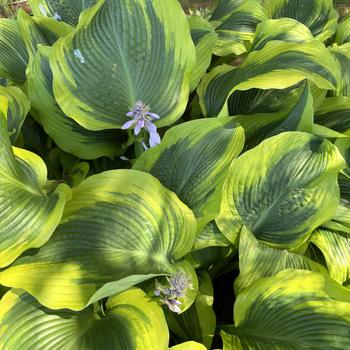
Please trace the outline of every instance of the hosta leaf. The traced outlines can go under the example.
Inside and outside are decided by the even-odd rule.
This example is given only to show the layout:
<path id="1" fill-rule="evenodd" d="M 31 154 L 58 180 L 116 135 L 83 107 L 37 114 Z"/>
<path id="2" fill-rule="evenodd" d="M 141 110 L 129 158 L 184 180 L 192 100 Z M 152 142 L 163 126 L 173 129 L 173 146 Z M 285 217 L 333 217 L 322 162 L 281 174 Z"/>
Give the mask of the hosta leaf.
<path id="1" fill-rule="evenodd" d="M 71 187 L 75 187 L 79 185 L 88 175 L 90 168 L 89 163 L 85 162 L 79 162 L 73 166 L 70 170 L 68 174 L 68 177 L 67 182 Z"/>
<path id="2" fill-rule="evenodd" d="M 198 90 L 202 110 L 206 115 L 226 114 L 227 110 L 226 102 L 232 93 L 239 90 L 248 90 L 253 88 L 264 89 L 283 89 L 291 86 L 305 79 L 309 79 L 322 89 L 334 89 L 337 82 L 337 72 L 333 57 L 320 41 L 313 41 L 301 44 L 276 41 L 272 41 L 267 43 L 261 50 L 251 52 L 243 64 L 236 68 L 229 66 L 219 66 L 215 68 L 203 78 Z"/>
<path id="3" fill-rule="evenodd" d="M 150 106 L 151 110 L 161 117 L 158 126 L 168 125 L 179 119 L 185 109 L 188 98 L 190 74 L 195 64 L 195 50 L 190 34 L 188 22 L 177 0 L 153 0 L 110 0 L 103 1 L 82 13 L 80 22 L 76 30 L 58 41 L 55 45 L 50 61 L 54 77 L 53 82 L 55 96 L 64 113 L 86 128 L 96 130 L 119 128 L 130 119 L 125 115 L 138 99 Z"/>
<path id="4" fill-rule="evenodd" d="M 219 37 L 215 47 L 214 52 L 216 55 L 223 56 L 233 53 L 239 55 L 247 51 L 244 42 L 253 40 L 256 28 L 258 24 L 266 19 L 263 7 L 258 0 L 220 0 L 211 18 L 212 24 L 216 27 L 216 31 Z"/>
<path id="5" fill-rule="evenodd" d="M 243 227 L 240 235 L 239 252 L 239 266 L 240 274 L 235 280 L 235 293 L 237 294 L 244 289 L 248 287 L 252 283 L 262 277 L 267 277 L 272 276 L 284 269 L 301 269 L 310 270 L 318 272 L 327 273 L 327 271 L 325 267 L 300 254 L 295 253 L 270 247 L 263 243 L 258 241 L 250 231 L 245 227 Z"/>
<path id="6" fill-rule="evenodd" d="M 224 350 L 249 349 L 289 350 L 305 349 L 336 350 L 347 349 L 350 345 L 350 291 L 340 285 L 329 277 L 323 274 L 304 270 L 285 270 L 274 276 L 258 280 L 238 295 L 234 308 L 234 319 L 235 327 L 230 329 L 232 334 L 222 332 L 224 344 Z"/>
<path id="7" fill-rule="evenodd" d="M 56 186 L 47 182 L 47 170 L 44 161 L 36 155 L 23 149 L 12 148 L 9 140 L 6 122 L 7 101 L 3 96 L 0 100 L 0 224 L 0 267 L 4 267 L 10 264 L 21 254 L 28 249 L 42 246 L 48 240 L 60 221 L 65 203 L 70 196 L 70 191 L 67 185 Z"/>
<path id="8" fill-rule="evenodd" d="M 350 67 L 349 69 L 350 63 L 350 43 L 339 46 L 334 46 L 329 50 L 333 55 L 335 60 L 339 67 L 339 74 L 337 88 L 334 92 L 331 92 L 336 96 L 350 96 Z"/>
<path id="9" fill-rule="evenodd" d="M 313 104 L 313 100 L 309 85 L 307 80 L 304 85 L 304 88 L 301 93 L 299 99 L 293 108 L 289 112 L 287 116 L 283 121 L 283 122 L 269 132 L 267 136 L 272 136 L 287 131 L 302 131 L 311 133 L 313 124 L 313 117 L 314 113 Z"/>
<path id="10" fill-rule="evenodd" d="M 290 110 L 290 107 L 296 105 L 300 97 L 300 95 L 305 88 L 305 81 L 300 81 L 300 82 L 290 87 L 283 89 L 251 89 L 243 91 L 235 91 L 230 97 L 227 102 L 228 105 L 229 115 L 248 115 L 262 113 L 270 113 L 285 112 Z M 316 110 L 323 103 L 328 91 L 323 89 L 318 88 L 315 84 L 310 81 L 308 81 L 313 100 L 314 109 Z"/>
<path id="11" fill-rule="evenodd" d="M 112 157 L 121 153 L 121 142 L 122 140 L 120 131 L 111 130 L 95 131 L 88 130 L 82 127 L 72 119 L 66 116 L 57 104 L 52 91 L 52 74 L 49 63 L 49 56 L 52 48 L 39 46 L 39 50 L 31 61 L 27 69 L 28 85 L 28 93 L 32 103 L 32 107 L 37 111 L 36 116 L 38 120 L 43 126 L 46 132 L 57 144 L 61 149 L 78 157 L 84 159 L 95 159 L 103 156 Z"/>
<path id="12" fill-rule="evenodd" d="M 318 39 L 324 41 L 333 35 L 335 31 L 339 15 L 337 11 L 333 7 L 333 1 L 331 0 L 266 0 L 264 4 L 267 15 L 267 17 L 275 19 L 280 18 L 292 18 L 302 23 L 308 27 L 313 35 Z"/>
<path id="13" fill-rule="evenodd" d="M 204 119 L 184 123 L 169 130 L 166 134 L 160 146 L 145 152 L 134 165 L 135 169 L 149 172 L 160 180 L 164 186 L 175 192 L 183 202 L 191 208 L 199 223 L 199 228 L 215 218 L 219 211 L 221 199 L 222 186 L 227 174 L 230 164 L 240 153 L 244 144 L 244 132 L 242 127 L 232 121 L 232 117 Z"/>
<path id="14" fill-rule="evenodd" d="M 84 10 L 90 7 L 95 4 L 98 0 L 28 0 L 34 15 L 37 16 L 51 17 L 55 16 L 60 22 L 61 20 L 74 26 L 78 23 L 80 13 Z"/>
<path id="15" fill-rule="evenodd" d="M 230 240 L 229 242 L 221 232 L 214 221 L 211 221 L 205 226 L 203 228 L 196 236 L 196 239 L 194 243 L 194 247 L 192 247 L 196 250 L 205 248 L 213 246 L 222 247 L 220 246 L 225 247 L 231 245 Z"/>
<path id="16" fill-rule="evenodd" d="M 167 349 L 169 338 L 169 332 L 161 309 L 156 302 L 151 300 L 139 289 L 134 288 L 120 294 L 108 300 L 104 314 L 95 312 L 91 307 L 81 312 L 76 312 L 65 310 L 56 312 L 46 308 L 38 303 L 34 298 L 20 290 L 13 289 L 6 294 L 0 303 L 0 322 L 2 326 L 0 330 L 0 347 L 5 350 L 9 349 L 26 350 L 32 349 L 43 350 L 69 350 L 84 349 L 145 350 L 162 350 Z"/>
<path id="17" fill-rule="evenodd" d="M 306 26 L 299 22 L 293 19 L 289 18 L 281 18 L 283 19 L 266 20 L 259 24 L 257 28 L 253 43 L 252 42 L 251 50 L 260 50 L 265 46 L 267 42 L 274 40 L 287 41 L 285 42 L 303 43 L 308 42 L 313 40 L 314 38 L 310 31 Z"/>
<path id="18" fill-rule="evenodd" d="M 329 272 L 332 278 L 340 283 L 342 283 L 349 279 L 350 279 L 350 239 L 349 234 L 345 233 L 337 232 L 330 230 L 323 229 L 319 229 L 313 233 L 311 238 L 311 242 L 319 248 L 323 254 L 326 261 Z"/>
<path id="19" fill-rule="evenodd" d="M 207 272 L 204 272 L 199 275 L 199 291 L 194 303 L 188 310 L 180 315 L 176 315 L 175 313 L 166 312 L 167 323 L 170 329 L 181 341 L 194 340 L 204 344 L 208 350 L 210 349 L 215 331 L 216 323 L 216 317 L 213 308 L 213 292 L 214 294 L 212 283 L 210 277 Z"/>
<path id="20" fill-rule="evenodd" d="M 22 82 L 26 79 L 25 72 L 28 60 L 28 54 L 24 43 L 21 37 L 16 20 L 0 18 L 0 54 L 1 58 L 0 65 L 0 76 L 17 82 Z"/>
<path id="21" fill-rule="evenodd" d="M 193 16 L 188 19 L 190 27 L 192 39 L 195 45 L 196 51 L 196 64 L 191 76 L 190 86 L 190 90 L 193 91 L 197 86 L 201 78 L 208 68 L 211 62 L 212 55 L 214 47 L 218 37 L 210 23 L 198 16 Z"/>
<path id="22" fill-rule="evenodd" d="M 173 262 L 187 254 L 193 245 L 196 226 L 192 212 L 171 192 L 164 187 L 149 174 L 131 170 L 115 170 L 92 176 L 73 189 L 73 199 L 66 206 L 62 220 L 51 239 L 36 255 L 20 258 L 11 267 L 0 273 L 0 284 L 24 289 L 34 296 L 44 305 L 53 309 L 66 308 L 77 310 L 83 309 L 95 292 L 106 283 L 121 280 L 130 275 L 163 274 L 171 273 L 174 268 Z"/>
<path id="23" fill-rule="evenodd" d="M 0 96 L 4 96 L 8 101 L 7 122 L 7 126 L 8 132 L 10 136 L 11 143 L 14 144 L 19 134 L 24 121 L 26 116 L 30 109 L 30 102 L 27 97 L 22 91 L 22 90 L 14 86 L 8 86 L 4 87 L 0 86 Z"/>
<path id="24" fill-rule="evenodd" d="M 324 102 L 316 112 L 315 117 L 315 122 L 325 126 L 339 132 L 346 132 L 350 127 L 350 97 L 340 97 L 332 97 L 326 98 Z"/>
<path id="25" fill-rule="evenodd" d="M 286 248 L 293 248 L 305 242 L 313 230 L 323 223 L 331 219 L 336 210 L 339 200 L 339 189 L 337 181 L 338 172 L 344 167 L 344 160 L 336 147 L 328 141 L 300 132 L 287 132 L 268 139 L 253 149 L 245 153 L 233 162 L 224 187 L 224 193 L 220 214 L 216 221 L 221 231 L 231 242 L 235 242 L 243 225 L 253 232 L 257 239 L 264 241 L 275 247 Z"/>
<path id="26" fill-rule="evenodd" d="M 90 299 L 87 305 L 93 304 L 103 299 L 120 293 L 136 285 L 158 276 L 160 275 L 152 274 L 146 275 L 131 275 L 124 278 L 118 281 L 111 282 L 107 283 L 102 287 L 95 293 L 93 295 Z"/>
<path id="27" fill-rule="evenodd" d="M 220 268 L 221 265 L 225 265 L 225 267 L 229 267 L 230 260 L 235 253 L 236 253 L 237 249 L 231 245 L 227 245 L 225 246 L 209 246 L 205 248 L 198 250 L 193 251 L 190 255 L 192 262 L 196 269 L 210 269 L 210 273 L 213 268 Z"/>
<path id="28" fill-rule="evenodd" d="M 48 19 L 44 20 L 40 17 L 35 17 L 29 16 L 23 9 L 19 9 L 17 16 L 17 21 L 20 33 L 25 44 L 30 57 L 32 57 L 36 53 L 38 44 L 48 45 L 51 46 L 57 41 L 59 37 L 66 35 L 71 32 L 73 28 L 63 23 L 58 22 L 53 19 Z"/>
<path id="29" fill-rule="evenodd" d="M 169 350 L 207 350 L 207 348 L 202 344 L 193 341 L 189 341 L 181 344 L 179 344 L 170 348 Z"/>
<path id="30" fill-rule="evenodd" d="M 350 184 L 349 177 L 341 174 L 339 177 L 338 181 L 339 183 L 341 195 L 341 199 L 342 203 L 348 207 L 350 206 Z"/>
<path id="31" fill-rule="evenodd" d="M 346 18 L 338 24 L 335 36 L 335 43 L 338 43 L 336 44 L 341 45 L 350 42 L 350 17 L 348 17 Z"/>
<path id="32" fill-rule="evenodd" d="M 336 139 L 345 139 L 349 138 L 347 136 L 343 134 L 323 126 L 314 123 L 312 127 L 312 134 L 321 138 Z"/>
<path id="33" fill-rule="evenodd" d="M 332 230 L 339 231 L 347 233 L 350 233 L 350 210 L 348 202 L 342 198 L 340 198 L 340 202 L 334 215 L 332 218 L 332 220 L 322 224 L 322 227 L 325 228 Z M 347 137 L 347 142 L 349 145 L 349 140 Z"/>
<path id="34" fill-rule="evenodd" d="M 313 104 L 313 100 L 308 82 L 305 82 L 304 86 L 296 103 L 288 112 L 284 110 L 276 113 L 261 113 L 250 115 L 237 116 L 235 119 L 244 128 L 246 137 L 246 147 L 253 147 L 260 143 L 262 140 L 286 131 L 297 131 L 312 132 L 313 128 L 313 119 L 314 115 Z"/>
<path id="35" fill-rule="evenodd" d="M 244 91 L 235 91 L 228 100 L 228 105 L 229 115 L 235 116 L 238 115 L 247 115 L 261 113 L 271 113 L 278 112 L 282 110 L 285 110 L 296 103 L 303 87 L 303 82 L 301 82 L 285 89 L 251 89 Z"/>

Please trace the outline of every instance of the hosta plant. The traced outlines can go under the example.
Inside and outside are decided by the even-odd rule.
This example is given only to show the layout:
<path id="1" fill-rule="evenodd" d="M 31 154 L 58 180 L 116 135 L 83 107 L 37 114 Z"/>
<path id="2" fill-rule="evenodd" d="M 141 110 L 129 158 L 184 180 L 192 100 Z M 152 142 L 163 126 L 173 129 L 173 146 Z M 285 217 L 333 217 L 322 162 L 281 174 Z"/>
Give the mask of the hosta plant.
<path id="1" fill-rule="evenodd" d="M 340 16 L 332 0 L 228 0 L 206 1 L 151 0 L 29 0 L 30 10 L 19 10 L 15 18 L 0 18 L 0 350 L 211 350 L 297 350 L 304 349 L 343 350 L 350 346 L 350 17 Z"/>

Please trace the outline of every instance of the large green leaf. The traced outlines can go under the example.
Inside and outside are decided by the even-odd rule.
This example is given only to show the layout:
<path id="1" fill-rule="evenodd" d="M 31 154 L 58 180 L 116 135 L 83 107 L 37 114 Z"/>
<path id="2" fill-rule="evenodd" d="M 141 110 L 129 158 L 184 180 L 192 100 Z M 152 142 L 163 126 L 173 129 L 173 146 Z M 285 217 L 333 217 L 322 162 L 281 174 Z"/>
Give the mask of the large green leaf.
<path id="1" fill-rule="evenodd" d="M 339 200 L 339 187 L 337 181 L 338 172 L 345 166 L 344 161 L 338 149 L 328 141 L 300 132 L 286 132 L 266 140 L 258 146 L 242 155 L 233 162 L 224 187 L 224 194 L 220 214 L 216 221 L 221 231 L 231 242 L 235 242 L 243 224 L 259 239 L 273 246 L 284 248 L 294 248 L 307 240 L 314 229 L 323 223 L 331 219 L 336 210 Z"/>
<path id="2" fill-rule="evenodd" d="M 312 133 L 314 112 L 313 105 L 313 99 L 308 82 L 306 81 L 303 89 L 297 102 L 289 112 L 286 118 L 276 127 L 269 131 L 267 135 L 268 137 L 273 136 L 286 131 L 301 131 L 305 132 Z"/>
<path id="3" fill-rule="evenodd" d="M 212 307 L 213 305 L 213 286 L 210 277 L 207 272 L 204 272 L 199 275 L 199 289 L 198 294 L 194 303 L 187 311 L 179 315 L 173 314 L 175 313 L 166 312 L 166 317 L 169 328 L 181 341 L 192 340 L 203 343 L 209 350 L 214 336 L 216 324 L 216 317 Z"/>
<path id="4" fill-rule="evenodd" d="M 244 128 L 246 137 L 246 148 L 250 148 L 255 146 L 265 139 L 286 131 L 302 131 L 311 133 L 313 128 L 313 119 L 314 115 L 313 104 L 313 100 L 310 89 L 309 83 L 305 82 L 298 99 L 291 109 L 288 106 L 288 110 L 283 110 L 279 112 L 271 113 L 260 113 L 249 115 L 236 116 L 235 119 Z"/>
<path id="5" fill-rule="evenodd" d="M 20 33 L 24 42 L 30 58 L 36 53 L 38 44 L 51 46 L 57 41 L 59 37 L 66 35 L 71 32 L 73 28 L 62 22 L 58 22 L 53 19 L 44 19 L 41 17 L 35 17 L 29 16 L 23 9 L 19 9 L 17 16 L 17 21 Z"/>
<path id="6" fill-rule="evenodd" d="M 345 204 L 343 198 L 341 198 L 340 203 L 337 208 L 337 210 L 335 214 L 332 219 L 332 221 L 324 224 L 321 226 L 333 229 L 342 231 L 343 232 L 350 233 L 350 210 L 348 205 L 342 205 Z"/>
<path id="7" fill-rule="evenodd" d="M 316 112 L 315 117 L 315 122 L 337 131 L 340 132 L 346 132 L 350 127 L 350 97 L 340 97 L 332 97 L 326 98 L 323 103 Z"/>
<path id="8" fill-rule="evenodd" d="M 32 297 L 22 291 L 14 289 L 8 292 L 0 302 L 0 347 L 4 350 L 14 349 L 19 350 L 53 350 L 102 349 L 125 350 L 163 350 L 167 349 L 169 338 L 169 332 L 161 309 L 156 302 L 151 300 L 139 289 L 134 288 L 109 299 L 106 305 L 106 311 L 96 312 L 91 307 L 81 312 L 76 312 L 65 310 L 55 312 L 42 306 Z"/>
<path id="9" fill-rule="evenodd" d="M 243 91 L 235 91 L 230 97 L 227 102 L 228 106 L 229 115 L 233 116 L 242 115 L 248 115 L 262 113 L 275 113 L 285 109 L 295 104 L 301 88 L 302 82 L 285 89 L 251 89 Z"/>
<path id="10" fill-rule="evenodd" d="M 26 116 L 30 109 L 30 102 L 27 97 L 22 90 L 14 86 L 0 86 L 0 96 L 4 96 L 8 101 L 7 122 L 7 127 L 10 137 L 11 143 L 14 144 L 21 130 L 24 121 Z"/>
<path id="11" fill-rule="evenodd" d="M 335 37 L 335 43 L 337 43 L 339 45 L 345 44 L 350 42 L 350 17 L 348 17 L 338 24 Z"/>
<path id="12" fill-rule="evenodd" d="M 208 68 L 211 62 L 214 46 L 216 42 L 218 37 L 210 23 L 198 16 L 193 16 L 188 19 L 190 27 L 192 39 L 195 45 L 196 51 L 196 64 L 194 69 L 191 74 L 190 89 L 192 91 L 196 88 L 200 80 Z"/>
<path id="13" fill-rule="evenodd" d="M 0 54 L 1 58 L 0 63 L 0 76 L 11 80 L 19 82 L 23 82 L 26 78 L 25 74 L 25 70 L 28 62 L 28 54 L 24 43 L 21 37 L 18 26 L 16 20 L 0 18 Z"/>
<path id="14" fill-rule="evenodd" d="M 199 228 L 215 218 L 219 212 L 222 193 L 222 186 L 231 163 L 240 153 L 244 144 L 244 130 L 230 118 L 225 118 L 214 118 L 197 120 L 182 124 L 170 129 L 166 134 L 160 146 L 145 152 L 135 163 L 134 168 L 140 170 L 149 172 L 160 180 L 164 186 L 175 192 L 183 202 L 191 208 L 199 223 Z"/>
<path id="15" fill-rule="evenodd" d="M 182 343 L 172 347 L 168 350 L 207 350 L 207 348 L 202 344 L 192 341 L 187 341 L 189 342 Z"/>
<path id="16" fill-rule="evenodd" d="M 266 19 L 264 10 L 259 0 L 220 0 L 214 12 L 211 17 L 211 21 L 219 37 L 215 47 L 214 52 L 216 55 L 223 56 L 233 53 L 239 55 L 247 51 L 244 42 L 253 40 L 256 28 L 258 24 Z"/>
<path id="17" fill-rule="evenodd" d="M 251 50 L 260 50 L 265 46 L 267 42 L 274 40 L 287 41 L 285 42 L 303 43 L 308 42 L 313 40 L 314 38 L 310 31 L 306 26 L 299 22 L 293 19 L 289 18 L 281 18 L 283 19 L 266 20 L 259 24 L 257 28 L 253 43 L 252 42 Z"/>
<path id="18" fill-rule="evenodd" d="M 283 89 L 250 89 L 243 91 L 235 91 L 229 98 L 227 102 L 229 114 L 233 116 L 240 115 L 248 115 L 262 113 L 274 113 L 281 112 L 285 113 L 290 110 L 291 106 L 295 106 L 300 98 L 300 95 L 305 88 L 305 81 L 300 81 L 300 82 L 290 87 Z M 308 81 L 313 100 L 314 110 L 318 109 L 323 102 L 328 91 L 327 90 L 318 88 L 315 84 L 310 81 Z"/>
<path id="19" fill-rule="evenodd" d="M 332 231 L 330 230 L 320 229 L 314 232 L 311 238 L 311 242 L 319 248 L 323 254 L 326 261 L 329 272 L 331 277 L 340 283 L 342 283 L 350 279 L 350 239 L 348 233 L 344 233 Z"/>
<path id="20" fill-rule="evenodd" d="M 34 15 L 39 16 L 50 17 L 55 16 L 58 20 L 63 21 L 70 24 L 75 26 L 78 22 L 80 13 L 84 10 L 90 7 L 95 4 L 98 0 L 28 0 Z"/>
<path id="21" fill-rule="evenodd" d="M 195 64 L 195 50 L 190 34 L 188 22 L 177 0 L 150 0 L 100 0 L 98 4 L 83 12 L 76 30 L 58 41 L 55 45 L 50 61 L 53 72 L 53 82 L 55 96 L 64 113 L 86 128 L 96 130 L 119 128 L 129 119 L 126 114 L 139 99 L 149 105 L 152 111 L 161 117 L 157 126 L 169 125 L 178 119 L 184 112 L 188 99 L 190 74 Z"/>
<path id="22" fill-rule="evenodd" d="M 203 229 L 196 235 L 196 239 L 194 243 L 194 247 L 192 247 L 196 250 L 203 249 L 209 247 L 226 247 L 232 244 L 228 241 L 218 228 L 214 220 L 213 220 L 203 227 Z"/>
<path id="23" fill-rule="evenodd" d="M 243 227 L 240 235 L 239 244 L 239 266 L 240 274 L 235 280 L 235 293 L 237 294 L 259 278 L 272 276 L 285 269 L 301 269 L 310 270 L 318 272 L 327 273 L 327 269 L 323 266 L 315 262 L 303 255 L 294 253 L 287 250 L 283 250 L 270 247 L 263 243 L 258 241 L 250 231 L 245 227 Z"/>
<path id="24" fill-rule="evenodd" d="M 350 348 L 350 291 L 343 287 L 326 275 L 314 272 L 302 270 L 285 270 L 274 276 L 260 279 L 238 295 L 234 308 L 234 319 L 235 327 L 231 327 L 230 334 L 222 332 L 224 344 L 224 350 L 243 350 L 254 349 L 287 350 L 313 349 L 324 350 L 341 350 Z"/>
<path id="25" fill-rule="evenodd" d="M 226 103 L 231 94 L 239 90 L 248 90 L 253 88 L 266 89 L 283 89 L 291 86 L 305 79 L 309 79 L 322 89 L 334 89 L 337 82 L 337 69 L 332 56 L 322 43 L 316 40 L 304 43 L 293 43 L 278 41 L 273 41 L 269 42 L 260 50 L 251 52 L 243 64 L 236 68 L 227 65 L 219 66 L 214 69 L 203 78 L 198 90 L 200 98 L 200 102 L 203 113 L 207 115 L 227 115 L 227 107 Z"/>
<path id="26" fill-rule="evenodd" d="M 339 69 L 338 70 L 339 72 L 337 88 L 333 93 L 336 96 L 350 96 L 350 43 L 339 46 L 334 46 L 330 48 L 330 51 L 333 55 L 335 60 L 338 65 Z"/>
<path id="27" fill-rule="evenodd" d="M 230 246 L 211 246 L 198 250 L 191 252 L 190 257 L 191 260 L 196 269 L 207 269 L 211 274 L 211 276 L 215 276 L 216 272 L 223 268 L 229 270 L 232 265 L 232 258 L 237 251 L 236 247 L 231 245 Z"/>
<path id="28" fill-rule="evenodd" d="M 121 153 L 121 144 L 123 139 L 120 131 L 114 130 L 92 131 L 86 129 L 82 127 L 72 119 L 66 116 L 57 104 L 54 97 L 52 89 L 52 73 L 49 64 L 49 56 L 52 48 L 39 46 L 39 50 L 29 64 L 27 69 L 28 87 L 28 93 L 31 100 L 33 109 L 35 109 L 38 121 L 43 125 L 44 129 L 62 150 L 73 154 L 82 159 L 95 159 L 104 156 L 112 157 Z"/>
<path id="29" fill-rule="evenodd" d="M 267 17 L 275 19 L 280 18 L 292 18 L 302 23 L 308 27 L 313 35 L 318 39 L 324 41 L 333 35 L 336 29 L 339 14 L 333 7 L 333 0 L 265 0 L 264 4 L 267 15 Z"/>
<path id="30" fill-rule="evenodd" d="M 21 254 L 28 249 L 39 247 L 47 242 L 60 221 L 65 203 L 70 196 L 70 191 L 68 186 L 62 184 L 56 187 L 56 184 L 47 182 L 47 170 L 44 161 L 36 155 L 23 149 L 12 148 L 9 140 L 6 121 L 7 105 L 7 99 L 0 96 L 0 212 L 0 267 L 4 267 L 10 264 Z"/>
<path id="31" fill-rule="evenodd" d="M 36 255 L 20 258 L 8 269 L 0 273 L 0 283 L 25 290 L 34 296 L 44 305 L 53 309 L 66 308 L 77 310 L 84 308 L 96 291 L 106 283 L 121 280 L 131 275 L 168 274 L 174 270 L 174 262 L 188 253 L 193 245 L 196 228 L 195 220 L 192 213 L 175 195 L 160 184 L 158 180 L 149 174 L 133 170 L 114 170 L 92 176 L 73 189 L 73 198 L 66 206 L 62 220 L 51 239 Z"/>

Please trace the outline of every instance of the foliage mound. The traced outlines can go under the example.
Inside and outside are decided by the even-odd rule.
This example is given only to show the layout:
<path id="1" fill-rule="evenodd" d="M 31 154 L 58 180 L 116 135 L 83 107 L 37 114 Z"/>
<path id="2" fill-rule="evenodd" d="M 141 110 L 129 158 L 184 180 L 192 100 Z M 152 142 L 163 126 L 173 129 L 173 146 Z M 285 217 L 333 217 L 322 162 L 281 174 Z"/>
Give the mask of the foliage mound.
<path id="1" fill-rule="evenodd" d="M 87 349 L 144 350 L 267 349 L 271 350 L 304 349 L 345 350 L 350 346 L 350 17 L 340 18 L 331 0 L 221 0 L 212 5 L 207 1 L 185 13 L 178 0 L 30 0 L 31 14 L 21 8 L 13 19 L 0 18 L 0 350 L 66 350 Z"/>

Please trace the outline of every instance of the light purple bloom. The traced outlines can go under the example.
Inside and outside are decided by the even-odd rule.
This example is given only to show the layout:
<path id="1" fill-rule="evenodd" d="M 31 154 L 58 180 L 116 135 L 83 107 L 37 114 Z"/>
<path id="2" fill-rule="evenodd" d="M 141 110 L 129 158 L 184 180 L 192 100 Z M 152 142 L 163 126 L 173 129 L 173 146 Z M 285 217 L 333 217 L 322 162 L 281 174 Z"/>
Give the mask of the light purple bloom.
<path id="1" fill-rule="evenodd" d="M 56 11 L 52 17 L 54 19 L 58 21 L 62 20 L 61 19 L 61 17 Z"/>
<path id="2" fill-rule="evenodd" d="M 126 122 L 120 129 L 128 129 L 134 127 L 134 135 L 137 136 L 141 131 L 143 129 L 147 130 L 150 136 L 149 139 L 149 144 L 151 148 L 159 144 L 161 141 L 159 134 L 158 134 L 156 125 L 154 124 L 154 120 L 161 119 L 158 115 L 150 112 L 150 107 L 141 101 L 139 99 L 135 104 L 131 110 L 125 115 L 132 118 L 132 120 Z"/>
<path id="3" fill-rule="evenodd" d="M 165 286 L 156 281 L 156 287 L 154 292 L 155 296 L 160 297 L 160 301 L 168 307 L 172 311 L 176 313 L 180 313 L 181 311 L 180 305 L 182 304 L 178 298 L 185 297 L 187 289 L 192 289 L 193 287 L 187 275 L 183 272 L 178 272 L 171 277 L 167 277 L 168 285 L 169 286 Z"/>
<path id="4" fill-rule="evenodd" d="M 47 11 L 45 7 L 41 2 L 39 5 L 39 9 L 42 15 L 46 17 L 47 17 Z"/>
<path id="5" fill-rule="evenodd" d="M 179 301 L 175 299 L 161 299 L 162 302 L 173 312 L 177 313 L 181 313 L 181 309 L 179 305 L 183 304 Z"/>
<path id="6" fill-rule="evenodd" d="M 74 56 L 79 59 L 80 62 L 84 64 L 85 63 L 85 59 L 82 54 L 80 50 L 79 49 L 75 49 L 74 52 Z"/>
<path id="7" fill-rule="evenodd" d="M 170 286 L 170 289 L 173 295 L 176 295 L 176 297 L 182 297 L 185 295 L 185 291 L 189 288 L 192 288 L 192 284 L 190 282 L 189 278 L 182 272 L 178 272 L 171 277 L 167 277 L 168 282 Z"/>

